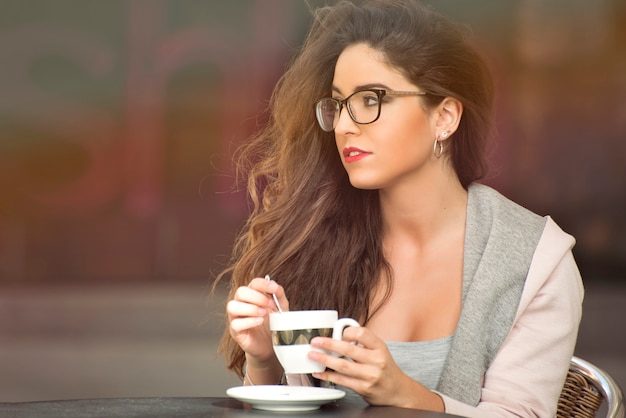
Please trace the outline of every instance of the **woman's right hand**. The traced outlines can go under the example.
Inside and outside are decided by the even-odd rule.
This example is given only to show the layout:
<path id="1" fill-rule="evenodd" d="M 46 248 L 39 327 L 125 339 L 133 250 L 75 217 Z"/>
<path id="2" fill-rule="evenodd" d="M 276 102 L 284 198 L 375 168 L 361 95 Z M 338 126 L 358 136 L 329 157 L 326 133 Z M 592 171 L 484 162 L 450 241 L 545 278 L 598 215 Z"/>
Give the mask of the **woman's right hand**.
<path id="1" fill-rule="evenodd" d="M 255 278 L 246 286 L 242 286 L 237 289 L 233 298 L 227 304 L 226 309 L 230 325 L 229 329 L 232 337 L 246 354 L 249 363 L 253 361 L 258 364 L 266 364 L 275 360 L 269 327 L 269 313 L 277 310 L 271 294 L 276 294 L 280 305 L 283 310 L 288 310 L 288 303 L 283 288 L 274 281 L 269 281 L 262 278 Z"/>

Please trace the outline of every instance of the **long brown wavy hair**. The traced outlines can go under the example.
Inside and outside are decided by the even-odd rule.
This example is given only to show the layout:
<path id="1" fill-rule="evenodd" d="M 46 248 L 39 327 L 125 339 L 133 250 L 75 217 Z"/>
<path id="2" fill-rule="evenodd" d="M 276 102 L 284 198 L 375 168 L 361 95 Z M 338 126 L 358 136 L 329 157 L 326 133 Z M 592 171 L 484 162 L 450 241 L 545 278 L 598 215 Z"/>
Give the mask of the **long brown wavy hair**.
<path id="1" fill-rule="evenodd" d="M 382 250 L 382 223 L 377 190 L 358 190 L 351 186 L 335 145 L 334 134 L 322 131 L 315 119 L 314 102 L 330 94 L 335 65 L 339 55 L 349 44 L 364 43 L 383 53 L 388 64 L 400 69 L 407 78 L 426 92 L 425 101 L 427 107 L 434 107 L 446 97 L 454 97 L 464 105 L 464 111 L 458 129 L 446 143 L 446 152 L 463 187 L 484 176 L 486 167 L 483 151 L 491 126 L 492 81 L 484 63 L 466 39 L 462 30 L 450 20 L 417 2 L 402 0 L 375 0 L 360 4 L 344 1 L 315 10 L 310 31 L 302 47 L 276 86 L 270 102 L 270 115 L 266 126 L 241 149 L 238 158 L 239 168 L 248 181 L 248 191 L 252 204 L 251 213 L 234 247 L 231 263 L 216 279 L 230 278 L 230 300 L 238 287 L 247 285 L 252 278 L 268 274 L 285 288 L 292 310 L 315 309 L 336 309 L 340 316 L 354 317 L 365 324 L 388 297 L 393 279 L 392 272 Z M 219 349 L 226 356 L 227 366 L 241 377 L 246 355 L 225 329 Z M 373 292 L 382 285 L 387 294 L 379 305 L 372 306 Z"/>

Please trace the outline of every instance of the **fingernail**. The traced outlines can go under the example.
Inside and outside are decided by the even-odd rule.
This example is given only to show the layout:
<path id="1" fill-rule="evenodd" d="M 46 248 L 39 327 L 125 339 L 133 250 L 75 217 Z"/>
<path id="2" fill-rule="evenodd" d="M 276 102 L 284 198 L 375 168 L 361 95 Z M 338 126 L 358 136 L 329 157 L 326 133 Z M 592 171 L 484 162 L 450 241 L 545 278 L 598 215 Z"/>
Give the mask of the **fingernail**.
<path id="1" fill-rule="evenodd" d="M 278 288 L 278 284 L 276 282 L 272 281 L 271 281 L 268 288 L 271 293 L 275 292 Z"/>

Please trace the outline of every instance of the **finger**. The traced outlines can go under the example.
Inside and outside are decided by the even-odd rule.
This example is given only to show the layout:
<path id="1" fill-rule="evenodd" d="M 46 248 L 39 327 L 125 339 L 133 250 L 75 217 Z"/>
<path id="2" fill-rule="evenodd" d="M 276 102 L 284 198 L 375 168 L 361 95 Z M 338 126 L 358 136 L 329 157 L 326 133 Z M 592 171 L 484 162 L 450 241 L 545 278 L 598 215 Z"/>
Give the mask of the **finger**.
<path id="1" fill-rule="evenodd" d="M 341 339 L 325 338 L 323 337 L 315 338 L 310 342 L 314 345 L 318 345 L 322 348 L 333 351 L 337 348 L 353 346 L 358 345 L 365 347 L 369 347 L 372 345 L 376 345 L 377 337 L 372 338 L 367 334 L 370 334 L 365 327 L 347 327 L 343 330 Z"/>
<path id="2" fill-rule="evenodd" d="M 267 280 L 263 278 L 254 278 L 248 285 L 248 287 L 257 291 L 264 294 L 269 295 L 275 294 L 280 304 L 280 308 L 285 311 L 289 309 L 289 303 L 287 298 L 283 287 L 279 285 L 276 281 L 272 280 Z M 276 308 L 272 299 L 268 304 Z"/>
<path id="3" fill-rule="evenodd" d="M 356 389 L 360 382 L 360 380 L 356 378 L 349 375 L 340 373 L 328 369 L 322 372 L 312 373 L 312 376 L 318 379 L 325 381 L 347 388 L 354 390 Z"/>
<path id="4" fill-rule="evenodd" d="M 379 379 L 381 370 L 384 368 L 384 361 L 378 355 L 379 353 L 359 347 L 355 347 L 355 352 L 361 352 L 353 356 L 361 359 L 361 361 L 348 357 L 338 357 L 331 354 L 322 353 L 315 351 L 309 352 L 309 358 L 314 361 L 318 362 L 325 366 L 326 370 L 315 377 L 348 387 L 354 390 L 359 385 L 366 381 L 374 382 Z"/>
<path id="5" fill-rule="evenodd" d="M 315 378 L 333 383 L 350 389 L 362 395 L 366 394 L 371 388 L 373 382 L 377 382 L 379 377 L 379 370 L 374 366 L 367 364 L 356 363 L 349 360 L 330 356 L 329 355 L 326 368 L 323 372 L 312 374 Z"/>
<path id="6" fill-rule="evenodd" d="M 248 285 L 248 287 L 262 293 L 268 294 L 269 293 L 276 293 L 280 286 L 273 280 L 269 280 L 269 281 L 264 278 L 253 278 Z"/>
<path id="7" fill-rule="evenodd" d="M 350 389 L 358 393 L 362 392 L 361 386 L 363 385 L 363 380 L 350 374 L 337 372 L 330 369 L 326 369 L 325 371 L 312 373 L 312 376 L 318 379 L 332 383 L 336 385 L 342 386 Z"/>
<path id="8" fill-rule="evenodd" d="M 257 327 L 263 323 L 265 318 L 261 317 L 245 317 L 243 318 L 239 318 L 233 319 L 230 323 L 230 327 L 231 331 L 237 334 Z"/>
<path id="9" fill-rule="evenodd" d="M 243 302 L 261 307 L 265 307 L 272 306 L 272 302 L 270 297 L 265 293 L 252 288 L 248 286 L 240 286 L 236 291 L 233 300 Z"/>
<path id="10" fill-rule="evenodd" d="M 331 343 L 326 346 L 329 347 L 334 346 L 336 350 L 329 350 L 329 348 L 325 348 L 326 350 L 333 351 L 338 355 L 329 354 L 325 352 L 321 352 L 314 350 L 311 351 L 308 356 L 310 359 L 338 372 L 345 374 L 355 374 L 353 369 L 356 364 L 361 362 L 353 358 L 353 356 L 359 358 L 367 360 L 368 356 L 365 354 L 354 354 L 355 350 L 370 351 L 360 347 L 356 347 L 352 344 L 344 342 L 340 342 L 329 339 Z M 345 355 L 346 352 L 351 352 L 352 356 Z"/>
<path id="11" fill-rule="evenodd" d="M 348 341 L 366 348 L 373 349 L 384 349 L 387 347 L 384 341 L 366 327 L 348 327 L 344 329 L 342 336 L 343 341 Z"/>
<path id="12" fill-rule="evenodd" d="M 311 340 L 311 345 L 335 353 L 341 357 L 346 357 L 358 363 L 370 363 L 373 357 L 374 349 L 362 343 L 359 338 L 362 338 L 361 332 L 357 332 L 353 337 L 345 341 L 322 337 L 317 337 Z M 328 360 L 329 364 L 326 366 L 333 368 L 330 363 L 334 364 L 332 357 L 336 356 L 328 356 Z M 369 341 L 369 338 L 363 338 L 364 339 Z"/>
<path id="13" fill-rule="evenodd" d="M 228 315 L 231 320 L 235 318 L 244 317 L 264 317 L 268 313 L 267 309 L 262 308 L 256 305 L 235 300 L 232 300 L 227 303 L 226 310 Z"/>
<path id="14" fill-rule="evenodd" d="M 277 298 L 281 308 L 284 312 L 289 310 L 289 302 L 287 298 L 283 287 L 279 285 L 275 282 L 274 281 L 270 281 L 270 292 L 276 295 Z M 275 284 L 276 286 L 272 285 Z"/>

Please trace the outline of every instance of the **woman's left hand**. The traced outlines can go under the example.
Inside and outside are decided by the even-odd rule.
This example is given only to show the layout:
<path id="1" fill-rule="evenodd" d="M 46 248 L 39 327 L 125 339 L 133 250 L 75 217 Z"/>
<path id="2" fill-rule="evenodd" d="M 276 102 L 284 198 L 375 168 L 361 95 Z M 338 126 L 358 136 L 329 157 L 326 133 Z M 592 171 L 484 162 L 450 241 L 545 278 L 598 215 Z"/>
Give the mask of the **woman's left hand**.
<path id="1" fill-rule="evenodd" d="M 369 403 L 373 405 L 392 405 L 399 406 L 406 405 L 406 396 L 412 397 L 409 391 L 415 392 L 415 385 L 424 387 L 407 376 L 397 365 L 393 359 L 384 341 L 379 338 L 372 332 L 365 327 L 349 327 L 344 330 L 343 341 L 335 340 L 331 338 L 316 337 L 310 342 L 313 346 L 336 353 L 348 359 L 313 351 L 308 355 L 311 359 L 325 365 L 328 369 L 321 373 L 315 373 L 314 377 L 334 383 L 353 390 L 360 395 Z"/>
<path id="2" fill-rule="evenodd" d="M 443 411 L 443 402 L 439 396 L 405 374 L 398 366 L 391 356 L 386 344 L 371 331 L 365 327 L 347 327 L 343 333 L 343 341 L 335 340 L 331 338 L 317 337 L 311 340 L 311 345 L 326 350 L 337 353 L 339 357 L 315 351 L 309 352 L 309 358 L 326 366 L 327 370 L 321 373 L 313 373 L 314 377 L 351 389 L 360 395 L 371 405 L 397 406 L 407 408 L 418 408 L 439 411 Z"/>

